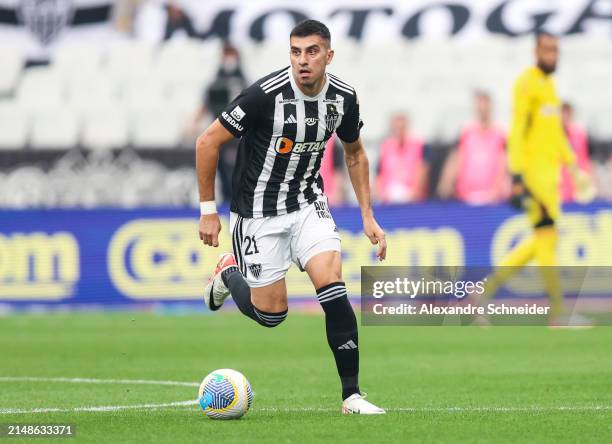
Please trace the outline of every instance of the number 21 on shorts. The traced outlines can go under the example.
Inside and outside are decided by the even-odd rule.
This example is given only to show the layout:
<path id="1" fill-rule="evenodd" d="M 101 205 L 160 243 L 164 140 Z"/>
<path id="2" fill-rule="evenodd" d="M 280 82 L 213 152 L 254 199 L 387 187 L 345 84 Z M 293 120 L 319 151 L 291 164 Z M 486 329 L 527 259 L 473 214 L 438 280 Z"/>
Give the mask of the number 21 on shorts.
<path id="1" fill-rule="evenodd" d="M 253 236 L 247 236 L 244 238 L 244 242 L 245 246 L 244 253 L 245 256 L 259 253 L 255 237 L 255 235 L 251 235 Z"/>

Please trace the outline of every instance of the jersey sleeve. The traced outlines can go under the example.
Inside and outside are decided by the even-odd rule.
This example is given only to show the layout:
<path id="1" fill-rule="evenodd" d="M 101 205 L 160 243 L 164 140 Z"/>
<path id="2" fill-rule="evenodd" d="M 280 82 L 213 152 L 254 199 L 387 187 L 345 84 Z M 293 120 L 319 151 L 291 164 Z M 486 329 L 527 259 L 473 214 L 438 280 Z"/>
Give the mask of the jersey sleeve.
<path id="1" fill-rule="evenodd" d="M 526 77 L 522 77 L 517 82 L 514 88 L 513 97 L 513 107 L 511 127 L 508 142 L 508 163 L 511 174 L 521 174 L 523 170 L 523 162 L 525 143 L 525 136 L 528 128 L 530 117 L 531 91 L 529 79 Z"/>
<path id="2" fill-rule="evenodd" d="M 347 110 L 342 119 L 340 126 L 337 128 L 336 133 L 341 140 L 347 143 L 351 143 L 357 140 L 360 134 L 360 130 L 363 125 L 359 111 L 359 102 L 355 93 L 354 100 L 349 105 Z"/>
<path id="3" fill-rule="evenodd" d="M 263 101 L 265 98 L 259 87 L 254 84 L 240 93 L 221 113 L 218 118 L 221 124 L 231 133 L 236 137 L 240 137 L 246 133 L 256 122 L 261 113 L 260 111 L 263 106 Z"/>

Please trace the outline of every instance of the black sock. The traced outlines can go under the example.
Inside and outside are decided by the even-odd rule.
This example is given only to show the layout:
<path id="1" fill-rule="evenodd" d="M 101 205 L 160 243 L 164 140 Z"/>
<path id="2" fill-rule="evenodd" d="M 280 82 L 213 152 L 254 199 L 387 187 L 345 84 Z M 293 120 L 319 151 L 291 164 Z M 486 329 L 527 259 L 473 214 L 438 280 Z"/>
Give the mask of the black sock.
<path id="1" fill-rule="evenodd" d="M 255 319 L 251 297 L 250 288 L 242 275 L 239 271 L 237 267 L 230 267 L 222 272 L 221 277 L 223 282 L 230 291 L 232 297 L 241 312 L 246 316 Z"/>
<path id="2" fill-rule="evenodd" d="M 247 282 L 239 271 L 237 267 L 230 267 L 222 272 L 221 278 L 230 291 L 231 295 L 239 309 L 244 315 L 252 319 L 261 325 L 268 327 L 275 327 L 285 320 L 287 316 L 288 310 L 277 313 L 273 313 L 265 312 L 256 308 L 251 301 L 251 292 Z"/>
<path id="3" fill-rule="evenodd" d="M 360 393 L 358 383 L 359 362 L 358 339 L 357 323 L 355 315 L 347 296 L 346 288 L 344 282 L 336 282 L 317 289 L 317 296 L 326 315 L 326 324 L 327 340 L 335 359 L 342 386 L 342 396 L 343 400 L 355 393 Z"/>

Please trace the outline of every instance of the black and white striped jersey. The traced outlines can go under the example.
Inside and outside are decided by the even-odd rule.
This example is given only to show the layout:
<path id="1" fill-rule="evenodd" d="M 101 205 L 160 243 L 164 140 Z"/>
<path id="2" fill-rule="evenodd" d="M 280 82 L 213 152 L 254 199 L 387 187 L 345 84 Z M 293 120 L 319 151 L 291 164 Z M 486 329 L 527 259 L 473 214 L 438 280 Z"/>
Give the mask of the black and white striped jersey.
<path id="1" fill-rule="evenodd" d="M 220 123 L 234 135 L 241 138 L 237 159 L 233 174 L 233 193 L 230 210 L 246 218 L 258 218 L 286 214 L 297 210 L 315 201 L 323 192 L 323 183 L 319 171 L 326 143 L 334 132 L 345 142 L 357 141 L 362 124 L 359 114 L 359 103 L 354 89 L 334 75 L 327 73 L 324 87 L 318 95 L 311 97 L 303 94 L 296 84 L 291 72 L 291 66 L 267 75 L 244 90 L 219 116 Z"/>

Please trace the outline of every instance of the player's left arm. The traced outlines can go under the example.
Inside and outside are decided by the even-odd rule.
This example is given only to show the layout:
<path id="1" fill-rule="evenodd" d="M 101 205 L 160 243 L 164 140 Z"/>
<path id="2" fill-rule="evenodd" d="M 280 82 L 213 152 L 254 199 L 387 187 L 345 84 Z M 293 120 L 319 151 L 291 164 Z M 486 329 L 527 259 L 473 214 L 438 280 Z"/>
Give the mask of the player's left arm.
<path id="1" fill-rule="evenodd" d="M 359 101 L 355 93 L 352 97 L 347 97 L 347 108 L 340 125 L 335 131 L 344 148 L 347 170 L 361 210 L 365 236 L 369 238 L 372 244 L 379 246 L 377 256 L 382 262 L 386 257 L 386 241 L 384 232 L 375 219 L 372 208 L 369 175 L 369 163 L 366 152 L 360 137 L 360 131 L 363 125 L 359 110 Z"/>
<path id="2" fill-rule="evenodd" d="M 561 138 L 562 142 L 560 146 L 560 156 L 562 164 L 568 168 L 575 188 L 575 200 L 579 203 L 590 203 L 596 196 L 597 192 L 597 188 L 592 178 L 588 172 L 581 169 L 578 165 L 577 158 L 567 134 L 566 135 L 562 128 L 563 133 Z"/>
<path id="3" fill-rule="evenodd" d="M 380 261 L 385 260 L 387 246 L 384 232 L 375 219 L 372 209 L 369 176 L 369 163 L 367 155 L 360 137 L 352 142 L 342 141 L 345 153 L 345 159 L 350 179 L 358 201 L 361 210 L 365 236 L 369 238 L 372 244 L 379 246 L 377 256 Z"/>
<path id="4" fill-rule="evenodd" d="M 570 142 L 569 137 L 561 125 L 560 124 L 559 129 L 561 133 L 559 148 L 559 152 L 561 163 L 565 166 L 572 172 L 576 171 L 578 168 L 576 155 Z"/>
<path id="5" fill-rule="evenodd" d="M 576 156 L 568 139 L 567 143 L 562 146 L 561 157 L 562 163 L 567 166 L 575 188 L 575 201 L 579 203 L 586 204 L 594 200 L 597 194 L 597 188 L 594 181 L 589 172 L 579 168 Z"/>

